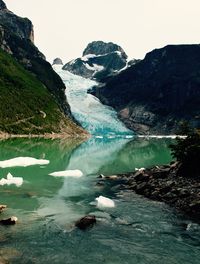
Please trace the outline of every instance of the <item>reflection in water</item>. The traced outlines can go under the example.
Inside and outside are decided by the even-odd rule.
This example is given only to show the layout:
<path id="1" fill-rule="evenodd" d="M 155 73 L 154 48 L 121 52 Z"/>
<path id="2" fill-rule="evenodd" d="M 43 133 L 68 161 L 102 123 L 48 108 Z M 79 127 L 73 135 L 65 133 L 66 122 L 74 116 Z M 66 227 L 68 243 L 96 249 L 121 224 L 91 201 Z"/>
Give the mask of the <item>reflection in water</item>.
<path id="1" fill-rule="evenodd" d="M 9 208 L 4 212 L 3 217 L 15 215 L 19 218 L 19 224 L 10 228 L 0 227 L 0 256 L 9 250 L 17 254 L 9 258 L 10 263 L 65 263 L 80 264 L 91 263 L 95 260 L 96 264 L 105 263 L 149 264 L 154 262 L 166 264 L 190 263 L 197 264 L 200 258 L 199 249 L 199 242 L 200 228 L 192 222 L 188 231 L 180 227 L 187 225 L 189 221 L 178 215 L 170 208 L 164 204 L 150 201 L 133 193 L 119 191 L 115 189 L 108 190 L 107 186 L 96 186 L 97 176 L 101 173 L 108 174 L 131 171 L 136 167 L 146 167 L 170 162 L 171 158 L 168 144 L 172 141 L 161 139 L 136 139 L 131 141 L 123 139 L 100 139 L 92 138 L 84 143 L 68 141 L 36 139 L 14 139 L 0 142 L 0 161 L 20 156 L 30 156 L 36 158 L 45 158 L 51 161 L 48 166 L 35 166 L 24 168 L 1 169 L 0 174 L 1 178 L 10 172 L 25 179 L 25 183 L 19 188 L 12 186 L 1 186 L 0 203 L 7 204 Z M 95 212 L 98 216 L 97 225 L 91 230 L 87 232 L 81 232 L 72 226 L 75 221 L 86 214 Z M 52 172 L 67 169 L 80 169 L 85 174 L 80 178 L 65 178 L 48 176 Z M 116 207 L 99 210 L 92 202 L 100 195 L 107 196 L 115 201 Z"/>

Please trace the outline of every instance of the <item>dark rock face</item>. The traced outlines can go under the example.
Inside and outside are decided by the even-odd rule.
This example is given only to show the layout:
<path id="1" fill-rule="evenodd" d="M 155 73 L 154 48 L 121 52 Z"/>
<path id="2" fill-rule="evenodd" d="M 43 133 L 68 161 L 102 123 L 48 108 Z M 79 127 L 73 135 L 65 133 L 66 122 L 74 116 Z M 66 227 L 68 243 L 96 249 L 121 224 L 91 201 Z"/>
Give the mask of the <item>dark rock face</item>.
<path id="1" fill-rule="evenodd" d="M 86 78 L 91 78 L 95 79 L 100 80 L 119 71 L 127 65 L 127 56 L 123 49 L 119 46 L 110 42 L 106 43 L 101 41 L 96 41 L 89 44 L 83 53 L 83 57 L 74 60 L 64 65 L 63 69 L 68 71 L 74 74 L 79 75 Z"/>
<path id="2" fill-rule="evenodd" d="M 11 12 L 7 9 L 5 9 L 5 4 L 1 0 L 0 17 L 0 47 L 5 51 L 12 55 L 28 70 L 35 74 L 38 79 L 43 83 L 54 97 L 59 107 L 65 114 L 67 116 L 73 119 L 69 105 L 66 99 L 65 92 L 65 87 L 60 77 L 55 73 L 50 64 L 45 60 L 45 56 L 40 52 L 33 42 L 34 38 L 33 27 L 31 21 L 26 18 L 19 17 Z"/>
<path id="3" fill-rule="evenodd" d="M 55 58 L 52 65 L 63 65 L 63 63 L 61 59 L 60 58 L 56 58 L 56 60 Z"/>
<path id="4" fill-rule="evenodd" d="M 98 88 L 93 88 L 92 93 L 98 97 L 102 102 L 111 106 L 117 109 L 120 119 L 131 129 L 139 133 L 145 134 L 152 133 L 162 133 L 166 134 L 175 132 L 181 120 L 187 120 L 194 126 L 198 127 L 200 124 L 200 74 L 199 70 L 200 66 L 200 45 L 170 45 L 160 49 L 154 50 L 146 55 L 145 59 L 131 66 L 116 76 L 108 80 L 104 87 Z"/>
<path id="5" fill-rule="evenodd" d="M 123 49 L 118 45 L 111 42 L 107 43 L 106 43 L 102 41 L 96 41 L 89 43 L 85 50 L 84 49 L 83 56 L 89 55 L 87 54 L 103 55 L 119 51 L 124 59 L 127 59 L 127 56 Z"/>
<path id="6" fill-rule="evenodd" d="M 3 9 L 7 9 L 6 4 L 1 0 L 0 1 L 0 10 Z"/>
<path id="7" fill-rule="evenodd" d="M 87 216 L 86 216 L 82 218 L 75 223 L 75 226 L 82 230 L 85 230 L 92 227 L 96 222 L 96 217 L 93 215 L 89 215 Z"/>
<path id="8" fill-rule="evenodd" d="M 28 19 L 19 17 L 11 12 L 6 8 L 6 6 L 2 0 L 0 3 L 0 25 L 4 28 L 8 30 L 9 30 L 10 34 L 14 34 L 23 39 L 28 39 L 34 42 L 34 34 L 32 22 Z"/>
<path id="9" fill-rule="evenodd" d="M 144 170 L 131 173 L 117 175 L 115 179 L 112 179 L 112 185 L 114 180 L 116 184 L 120 183 L 122 185 L 123 183 L 123 188 L 126 189 L 132 190 L 138 194 L 142 195 L 153 200 L 164 202 L 174 207 L 178 210 L 200 222 L 200 177 L 195 178 L 178 176 L 177 174 L 180 164 L 176 162 L 169 165 L 157 166 L 150 169 L 146 169 Z M 111 180 L 108 176 L 105 180 Z"/>

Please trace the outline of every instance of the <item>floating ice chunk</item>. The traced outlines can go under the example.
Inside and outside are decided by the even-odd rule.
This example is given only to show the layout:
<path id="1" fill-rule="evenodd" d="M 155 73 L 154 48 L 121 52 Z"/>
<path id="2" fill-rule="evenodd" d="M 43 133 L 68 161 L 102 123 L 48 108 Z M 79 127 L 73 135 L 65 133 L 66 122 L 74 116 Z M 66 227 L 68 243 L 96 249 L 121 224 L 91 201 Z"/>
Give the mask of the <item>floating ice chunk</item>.
<path id="1" fill-rule="evenodd" d="M 136 137 L 143 138 L 151 138 L 160 139 L 164 138 L 169 139 L 174 139 L 179 138 L 184 139 L 188 136 L 176 135 L 139 135 Z"/>
<path id="2" fill-rule="evenodd" d="M 125 137 L 126 139 L 130 139 L 133 138 L 133 135 L 126 135 Z"/>
<path id="3" fill-rule="evenodd" d="M 115 205 L 114 201 L 110 199 L 103 196 L 98 196 L 100 197 L 96 198 L 97 203 L 97 207 L 101 208 L 106 207 L 112 208 L 116 206 Z"/>
<path id="4" fill-rule="evenodd" d="M 3 161 L 0 161 L 0 167 L 3 168 L 11 167 L 15 167 L 19 166 L 24 167 L 35 165 L 45 165 L 49 164 L 49 160 L 40 159 L 36 159 L 31 157 L 18 157 L 16 158 L 15 158 Z"/>
<path id="5" fill-rule="evenodd" d="M 141 171 L 141 172 L 145 170 L 145 168 L 135 168 L 135 171 Z"/>
<path id="6" fill-rule="evenodd" d="M 3 178 L 0 180 L 0 184 L 1 186 L 5 185 L 9 185 L 13 184 L 17 186 L 18 187 L 20 187 L 23 183 L 23 178 L 21 177 L 14 177 L 9 173 L 8 172 L 7 179 Z"/>
<path id="7" fill-rule="evenodd" d="M 83 175 L 82 171 L 78 170 L 67 170 L 65 171 L 61 171 L 50 173 L 49 175 L 56 177 L 73 177 L 78 178 L 83 176 Z"/>
<path id="8" fill-rule="evenodd" d="M 96 136 L 96 138 L 101 138 L 102 140 L 103 136 Z"/>

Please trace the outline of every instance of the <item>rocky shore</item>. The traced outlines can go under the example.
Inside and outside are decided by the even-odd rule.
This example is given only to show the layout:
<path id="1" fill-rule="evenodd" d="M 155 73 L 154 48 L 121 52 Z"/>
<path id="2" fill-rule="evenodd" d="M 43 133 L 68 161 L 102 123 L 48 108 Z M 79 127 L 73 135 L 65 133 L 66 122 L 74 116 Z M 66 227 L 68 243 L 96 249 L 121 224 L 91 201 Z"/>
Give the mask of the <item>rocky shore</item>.
<path id="1" fill-rule="evenodd" d="M 190 174 L 188 177 L 177 176 L 177 172 L 180 165 L 178 162 L 174 162 L 169 165 L 158 166 L 148 169 L 140 169 L 134 172 L 130 173 L 108 176 L 104 177 L 100 182 L 103 180 L 112 181 L 112 184 L 117 185 L 121 188 L 131 190 L 150 199 L 155 200 L 166 203 L 175 208 L 179 211 L 198 222 L 200 222 L 200 178 L 192 178 Z"/>

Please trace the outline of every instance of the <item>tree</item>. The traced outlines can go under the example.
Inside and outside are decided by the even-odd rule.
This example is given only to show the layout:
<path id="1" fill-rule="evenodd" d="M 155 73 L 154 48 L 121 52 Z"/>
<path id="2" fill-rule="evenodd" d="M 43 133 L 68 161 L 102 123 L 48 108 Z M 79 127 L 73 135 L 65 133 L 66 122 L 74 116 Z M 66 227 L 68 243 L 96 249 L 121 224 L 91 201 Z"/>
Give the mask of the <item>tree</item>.
<path id="1" fill-rule="evenodd" d="M 190 132 L 186 138 L 184 139 L 177 138 L 176 143 L 171 145 L 170 146 L 172 152 L 172 156 L 179 162 L 180 166 L 178 172 L 178 174 L 183 176 L 190 177 L 199 177 L 200 175 L 200 133 L 196 130 L 191 132 Z"/>

